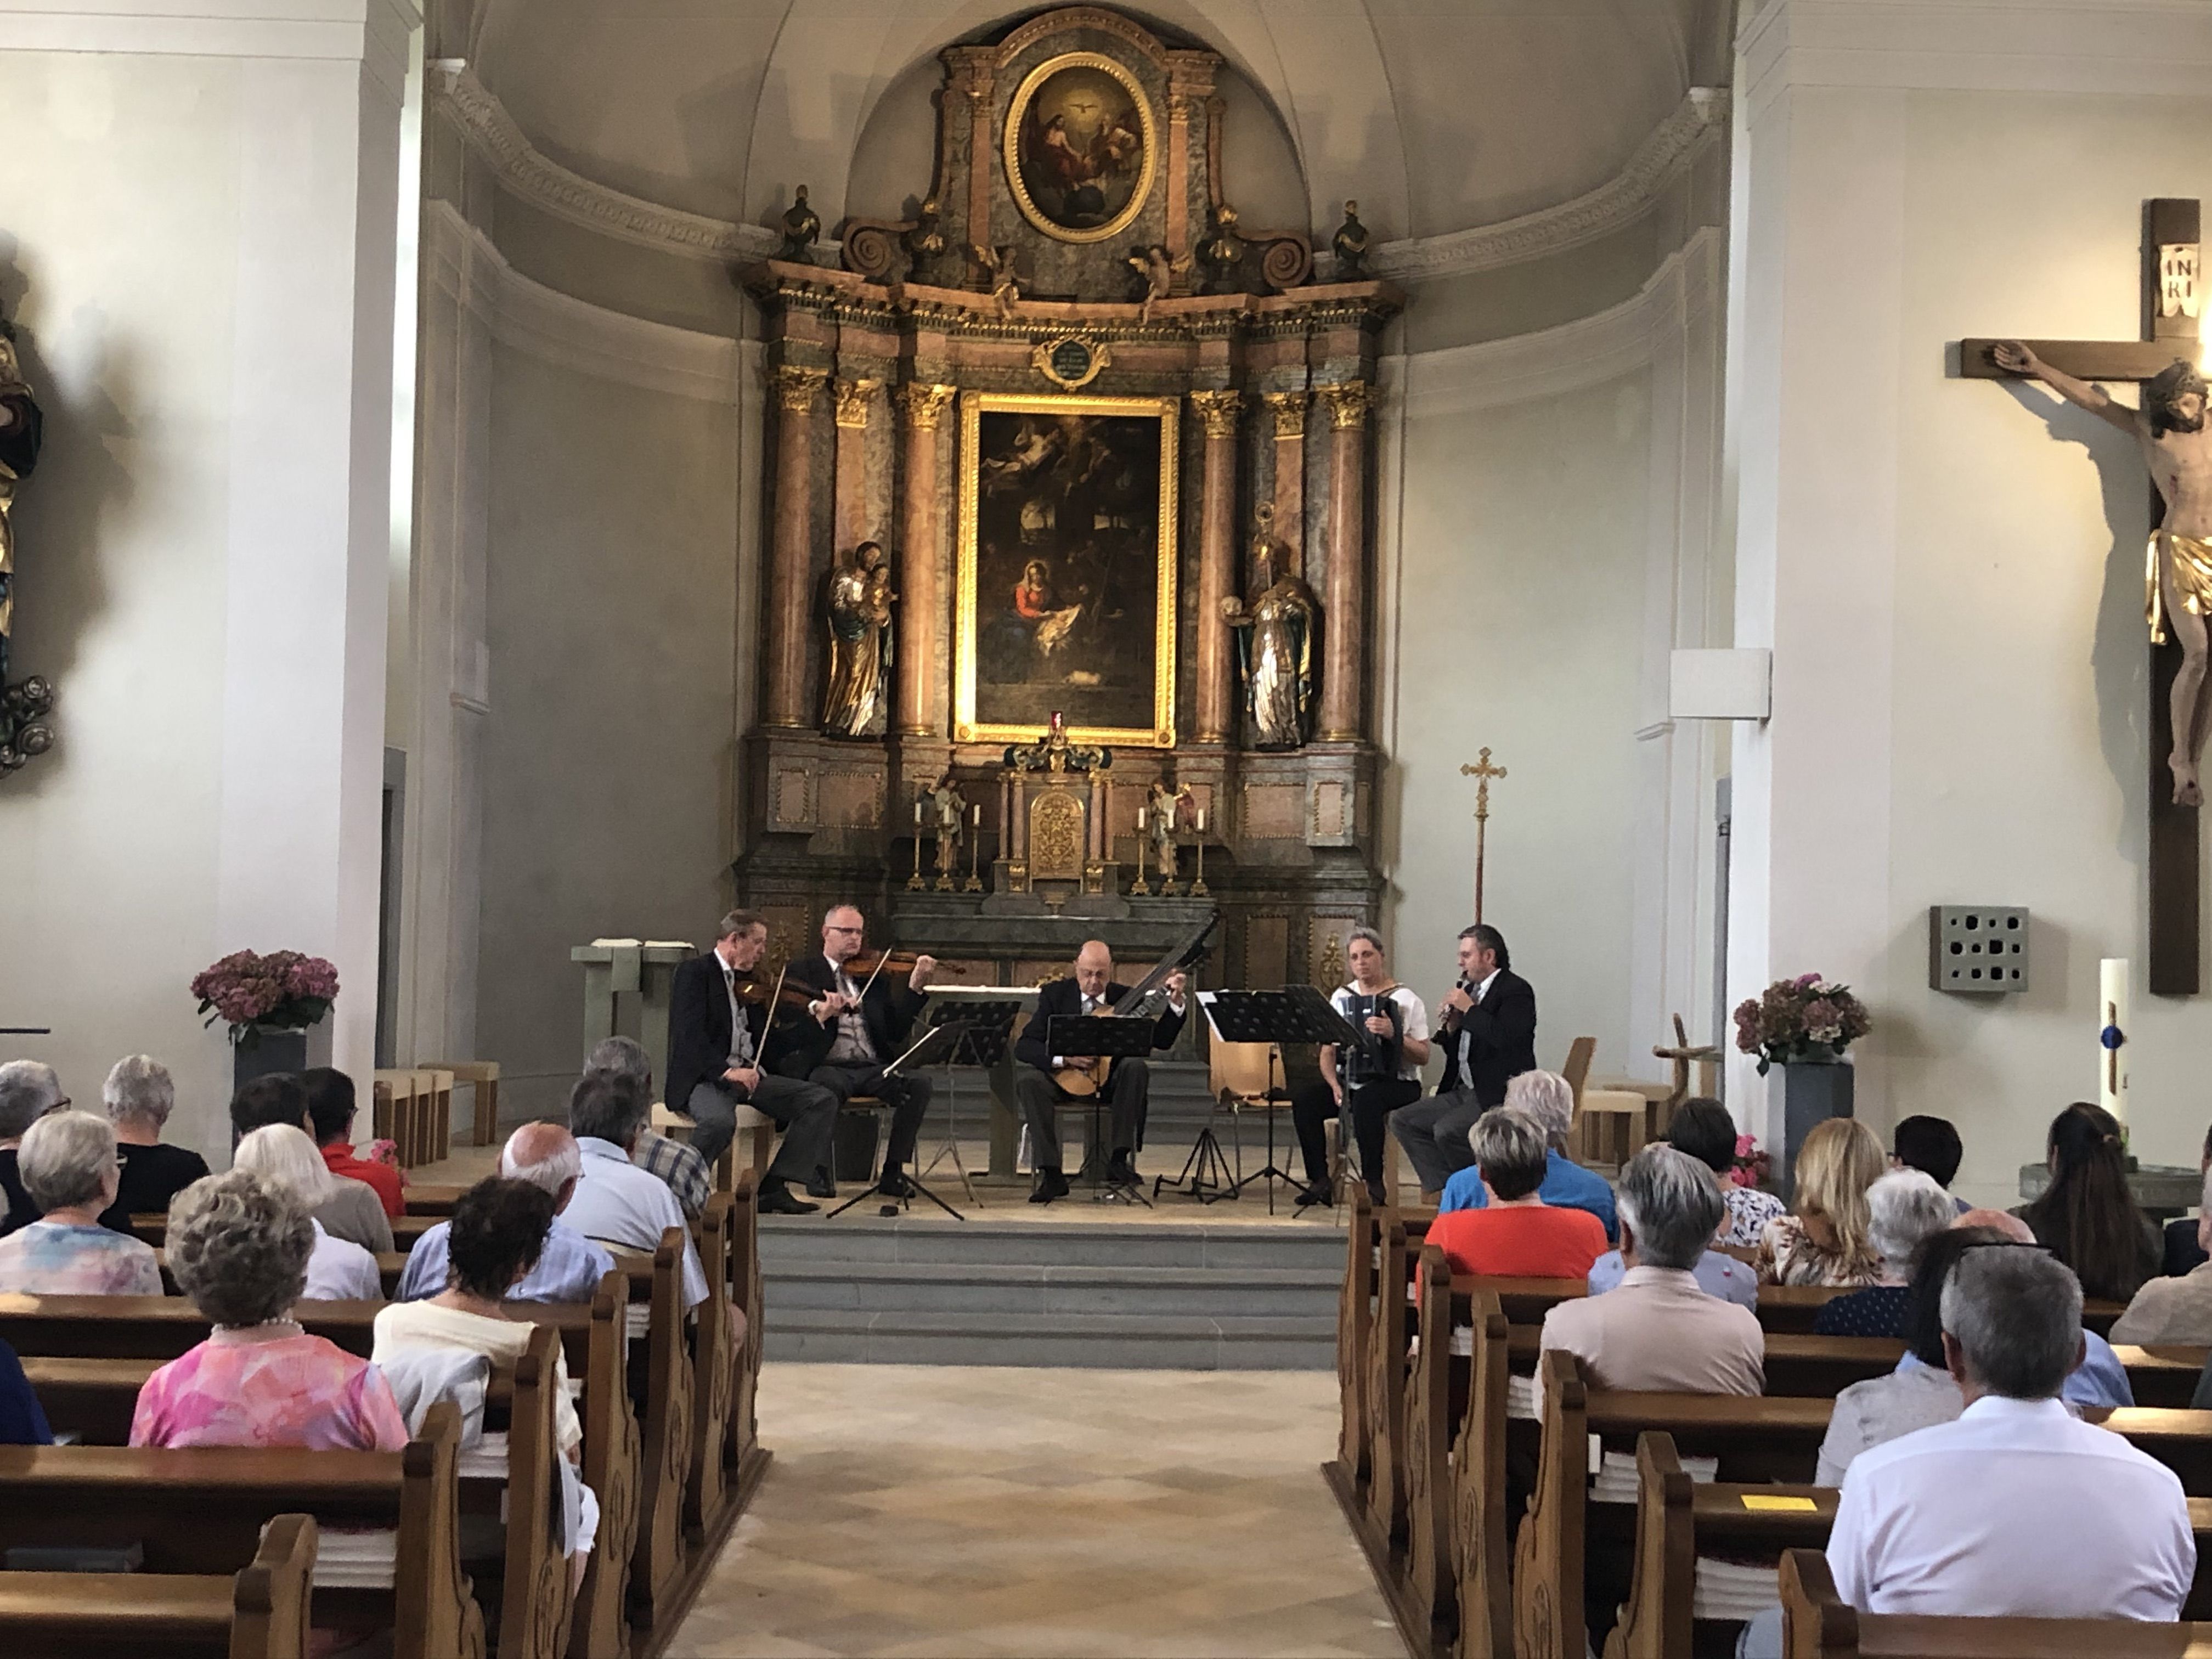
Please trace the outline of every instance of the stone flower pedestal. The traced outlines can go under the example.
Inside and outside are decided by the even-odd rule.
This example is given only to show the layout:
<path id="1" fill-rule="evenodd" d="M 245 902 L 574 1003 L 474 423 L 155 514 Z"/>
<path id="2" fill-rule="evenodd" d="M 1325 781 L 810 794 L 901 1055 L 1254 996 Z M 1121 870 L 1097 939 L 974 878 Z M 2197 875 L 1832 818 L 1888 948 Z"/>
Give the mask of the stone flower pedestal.
<path id="1" fill-rule="evenodd" d="M 266 1028 L 252 1028 L 234 1047 L 234 1091 L 258 1077 L 281 1073 L 296 1073 L 331 1064 L 333 1041 L 331 1023 L 326 1018 L 307 1030 Z"/>
<path id="2" fill-rule="evenodd" d="M 1850 1064 L 1839 1059 L 1784 1063 L 1781 1068 L 1784 1082 L 1784 1158 L 1773 1173 L 1777 1186 L 1784 1200 L 1794 1200 L 1795 1174 L 1802 1142 L 1816 1125 L 1831 1118 L 1854 1116 L 1854 1069 Z"/>

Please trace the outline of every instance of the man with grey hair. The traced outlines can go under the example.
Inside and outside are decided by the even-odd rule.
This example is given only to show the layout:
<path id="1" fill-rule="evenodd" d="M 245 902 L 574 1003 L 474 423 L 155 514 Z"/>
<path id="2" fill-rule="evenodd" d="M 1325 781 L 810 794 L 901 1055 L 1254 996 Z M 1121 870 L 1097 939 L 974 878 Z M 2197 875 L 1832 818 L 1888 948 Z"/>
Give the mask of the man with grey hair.
<path id="1" fill-rule="evenodd" d="M 1863 1612 L 1887 1614 L 2176 1620 L 2192 1583 L 2197 1557 L 2186 1497 L 2175 1474 L 2119 1435 L 2075 1419 L 2058 1395 L 2083 1352 L 2081 1286 L 2069 1269 L 2038 1247 L 1975 1243 L 1963 1253 L 1943 1285 L 1940 1307 L 1945 1359 L 1966 1404 L 1960 1418 L 1859 1452 L 1848 1468 L 1826 1555 L 1841 1599 Z"/>
<path id="2" fill-rule="evenodd" d="M 166 1213 L 174 1195 L 210 1172 L 204 1158 L 195 1152 L 164 1142 L 161 1138 L 174 1104 L 174 1086 L 168 1069 L 149 1056 L 137 1054 L 117 1061 L 103 1085 L 102 1103 L 115 1134 L 119 1170 L 118 1194 L 112 1207 L 100 1217 L 101 1224 L 128 1233 L 133 1213 Z"/>
<path id="3" fill-rule="evenodd" d="M 2205 1261 L 2179 1277 L 2153 1278 L 2141 1287 L 2107 1335 L 2112 1342 L 2142 1345 L 2212 1346 L 2212 1261 Z M 2212 1158 L 2208 1158 L 2200 1214 L 2193 1224 L 2199 1247 L 2212 1250 Z"/>
<path id="4" fill-rule="evenodd" d="M 21 1060 L 0 1065 L 0 1193 L 4 1193 L 7 1208 L 0 1221 L 0 1237 L 38 1220 L 40 1212 L 21 1181 L 18 1166 L 18 1148 L 29 1127 L 46 1114 L 70 1104 L 52 1067 L 35 1060 Z"/>
<path id="5" fill-rule="evenodd" d="M 1604 1177 L 1572 1162 L 1565 1152 L 1574 1110 L 1573 1088 L 1559 1073 L 1532 1069 L 1515 1075 L 1505 1085 L 1505 1107 L 1526 1113 L 1544 1129 L 1547 1146 L 1546 1172 L 1540 1190 L 1543 1201 L 1550 1206 L 1585 1210 L 1601 1221 L 1608 1241 L 1617 1234 L 1616 1206 L 1612 1188 Z M 1485 1208 L 1490 1195 L 1479 1162 L 1455 1172 L 1446 1181 L 1438 1201 L 1439 1212 Z"/>
<path id="6" fill-rule="evenodd" d="M 689 1221 L 696 1221 L 711 1194 L 713 1180 L 709 1164 L 696 1146 L 661 1134 L 651 1127 L 649 1119 L 632 1147 L 632 1161 L 667 1184 Z M 629 1036 L 614 1036 L 599 1042 L 586 1057 L 585 1073 L 605 1072 L 624 1076 L 649 1100 L 653 1094 L 653 1066 L 642 1045 Z"/>
<path id="7" fill-rule="evenodd" d="M 502 1149 L 499 1174 L 537 1186 L 554 1196 L 556 1209 L 537 1263 L 510 1294 L 510 1299 L 549 1304 L 573 1304 L 590 1301 L 602 1276 L 616 1266 L 611 1253 L 578 1232 L 560 1218 L 575 1194 L 583 1164 L 578 1143 L 568 1129 L 556 1123 L 532 1122 L 514 1132 Z M 413 1248 L 393 1299 L 399 1302 L 427 1299 L 448 1289 L 448 1222 L 441 1222 L 424 1232 Z"/>
<path id="8" fill-rule="evenodd" d="M 1394 1114 L 1390 1127 L 1413 1164 L 1424 1194 L 1439 1194 L 1454 1172 L 1470 1167 L 1467 1133 L 1481 1112 L 1506 1103 L 1509 1080 L 1535 1067 L 1536 1001 L 1532 986 L 1510 970 L 1509 948 L 1498 929 L 1479 922 L 1462 931 L 1457 944 L 1458 981 L 1440 1003 L 1437 1045 L 1444 1055 L 1444 1069 L 1433 1095 Z"/>
<path id="9" fill-rule="evenodd" d="M 1627 1270 L 1618 1286 L 1606 1294 L 1557 1304 L 1547 1314 L 1540 1340 L 1540 1350 L 1561 1349 L 1580 1356 L 1592 1386 L 1612 1389 L 1677 1391 L 1754 1395 L 1763 1391 L 1764 1338 L 1754 1312 L 1706 1293 L 1692 1271 L 1726 1218 L 1725 1203 L 1704 1164 L 1668 1146 L 1655 1145 L 1644 1148 L 1622 1170 L 1618 1194 L 1620 1249 Z"/>

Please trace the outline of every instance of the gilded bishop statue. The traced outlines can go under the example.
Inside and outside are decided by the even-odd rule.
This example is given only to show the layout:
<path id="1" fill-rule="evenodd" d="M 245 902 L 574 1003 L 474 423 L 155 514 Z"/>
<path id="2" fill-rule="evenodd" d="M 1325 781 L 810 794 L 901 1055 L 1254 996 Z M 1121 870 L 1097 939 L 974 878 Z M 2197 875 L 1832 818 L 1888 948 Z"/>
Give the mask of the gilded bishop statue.
<path id="1" fill-rule="evenodd" d="M 1263 502 L 1255 509 L 1257 524 L 1251 554 L 1255 579 L 1263 590 L 1248 605 L 1233 596 L 1222 600 L 1222 616 L 1237 635 L 1238 660 L 1245 679 L 1248 716 L 1255 747 L 1265 750 L 1297 749 L 1306 743 L 1316 692 L 1314 653 L 1319 605 L 1313 592 L 1290 568 L 1290 549 L 1273 534 L 1273 507 Z"/>

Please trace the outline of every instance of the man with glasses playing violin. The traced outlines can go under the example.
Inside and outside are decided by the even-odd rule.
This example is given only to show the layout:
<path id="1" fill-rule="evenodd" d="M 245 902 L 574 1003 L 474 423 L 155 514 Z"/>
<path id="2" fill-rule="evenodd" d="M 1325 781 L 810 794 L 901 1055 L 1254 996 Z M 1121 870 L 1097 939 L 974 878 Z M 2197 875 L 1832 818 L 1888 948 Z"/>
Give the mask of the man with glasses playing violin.
<path id="1" fill-rule="evenodd" d="M 937 963 L 933 957 L 864 952 L 865 919 L 856 906 L 837 905 L 822 919 L 822 953 L 793 960 L 787 966 L 770 1037 L 771 1065 L 783 1077 L 804 1079 L 829 1091 L 839 1108 L 854 1095 L 873 1095 L 892 1107 L 892 1120 L 878 1191 L 893 1199 L 913 1194 L 906 1175 L 933 1091 L 930 1078 L 884 1072 L 908 1047 Z"/>
<path id="2" fill-rule="evenodd" d="M 714 949 L 678 966 L 671 991 L 667 1103 L 695 1121 L 691 1144 L 711 1167 L 735 1136 L 737 1104 L 750 1103 L 782 1127 L 782 1144 L 760 1184 L 758 1206 L 766 1213 L 810 1213 L 820 1209 L 790 1193 L 789 1182 L 799 1182 L 817 1196 L 835 1196 L 830 1171 L 831 1136 L 840 1098 L 819 1085 L 764 1071 L 760 1059 L 770 1016 L 764 1006 L 746 1000 L 744 986 L 767 946 L 768 926 L 757 915 L 737 909 L 722 919 Z"/>

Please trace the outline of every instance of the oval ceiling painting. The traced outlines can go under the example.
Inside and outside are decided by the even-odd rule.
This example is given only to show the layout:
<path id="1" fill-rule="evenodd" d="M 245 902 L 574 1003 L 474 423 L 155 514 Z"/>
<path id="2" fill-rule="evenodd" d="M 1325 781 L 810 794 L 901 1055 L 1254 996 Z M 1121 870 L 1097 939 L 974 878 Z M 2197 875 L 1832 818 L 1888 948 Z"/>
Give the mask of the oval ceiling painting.
<path id="1" fill-rule="evenodd" d="M 1068 243 L 1105 241 L 1125 229 L 1144 205 L 1157 162 L 1154 116 L 1140 87 L 1123 66 L 1098 53 L 1062 54 L 1039 65 L 1019 86 L 1008 112 L 1005 145 L 1006 169 L 1018 203 L 1028 221 L 1048 235 Z"/>

